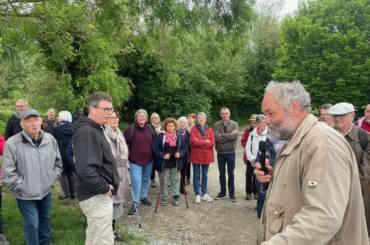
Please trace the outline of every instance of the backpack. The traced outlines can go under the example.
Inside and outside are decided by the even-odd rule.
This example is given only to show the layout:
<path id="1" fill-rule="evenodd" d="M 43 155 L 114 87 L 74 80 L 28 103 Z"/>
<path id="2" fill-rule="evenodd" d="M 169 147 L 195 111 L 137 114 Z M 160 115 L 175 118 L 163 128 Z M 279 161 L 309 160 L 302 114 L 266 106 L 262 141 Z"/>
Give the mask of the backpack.
<path id="1" fill-rule="evenodd" d="M 359 143 L 363 151 L 365 151 L 368 145 L 368 133 L 363 130 L 359 129 L 358 132 Z"/>

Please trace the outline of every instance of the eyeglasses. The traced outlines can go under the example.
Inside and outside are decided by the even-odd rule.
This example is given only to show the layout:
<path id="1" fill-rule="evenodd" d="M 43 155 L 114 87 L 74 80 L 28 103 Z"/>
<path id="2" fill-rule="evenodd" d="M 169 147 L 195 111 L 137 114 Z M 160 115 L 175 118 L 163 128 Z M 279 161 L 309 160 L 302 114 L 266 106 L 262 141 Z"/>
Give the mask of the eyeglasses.
<path id="1" fill-rule="evenodd" d="M 102 110 L 106 113 L 111 112 L 115 109 L 111 107 L 106 107 L 94 106 L 94 107 Z"/>

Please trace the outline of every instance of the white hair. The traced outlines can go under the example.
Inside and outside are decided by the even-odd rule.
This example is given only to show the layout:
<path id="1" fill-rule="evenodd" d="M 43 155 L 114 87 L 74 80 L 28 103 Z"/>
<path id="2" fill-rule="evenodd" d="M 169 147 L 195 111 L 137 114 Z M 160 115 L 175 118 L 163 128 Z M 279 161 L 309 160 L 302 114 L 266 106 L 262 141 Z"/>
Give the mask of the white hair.
<path id="1" fill-rule="evenodd" d="M 70 112 L 68 111 L 60 111 L 58 114 L 58 122 L 60 123 L 61 121 L 65 121 L 72 122 L 72 116 Z"/>
<path id="2" fill-rule="evenodd" d="M 138 115 L 138 114 L 142 113 L 145 114 L 145 115 L 148 120 L 148 114 L 146 110 L 144 109 L 140 109 L 136 111 L 135 114 L 135 121 L 136 119 Z"/>
<path id="3" fill-rule="evenodd" d="M 202 115 L 206 120 L 207 116 L 205 112 L 199 112 L 197 116 L 197 117 L 201 117 Z"/>
<path id="4" fill-rule="evenodd" d="M 292 82 L 282 82 L 270 81 L 265 90 L 265 95 L 267 92 L 271 92 L 273 96 L 277 99 L 284 109 L 288 109 L 294 102 L 298 101 L 300 105 L 301 110 L 306 112 L 310 111 L 311 104 L 311 100 L 310 95 L 305 89 L 302 84 L 297 79 Z"/>
<path id="5" fill-rule="evenodd" d="M 186 122 L 186 128 L 190 127 L 189 126 L 188 120 L 187 117 L 183 116 L 179 117 L 177 121 L 178 121 L 178 123 L 184 122 L 185 124 Z"/>

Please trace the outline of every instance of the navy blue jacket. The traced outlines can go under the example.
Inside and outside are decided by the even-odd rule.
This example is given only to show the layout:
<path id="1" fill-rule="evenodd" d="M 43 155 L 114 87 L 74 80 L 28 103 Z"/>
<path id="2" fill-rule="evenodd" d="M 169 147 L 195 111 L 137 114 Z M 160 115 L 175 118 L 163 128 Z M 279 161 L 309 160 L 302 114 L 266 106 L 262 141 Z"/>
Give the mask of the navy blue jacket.
<path id="1" fill-rule="evenodd" d="M 163 171 L 162 170 L 164 159 L 164 144 L 163 140 L 164 136 L 164 133 L 160 133 L 156 138 L 153 145 L 153 151 L 155 159 L 154 164 L 154 168 L 159 172 Z M 176 134 L 177 138 L 177 144 L 179 148 L 178 151 L 180 153 L 180 157 L 177 161 L 176 163 L 179 170 L 183 168 L 184 167 L 183 162 L 183 158 L 187 156 L 186 155 L 188 151 L 188 145 L 187 145 L 185 137 L 183 137 L 178 133 Z"/>
<path id="2" fill-rule="evenodd" d="M 71 123 L 67 122 L 63 122 L 62 124 L 53 129 L 52 134 L 55 138 L 57 140 L 63 164 L 63 171 L 66 173 L 71 172 L 75 172 L 75 164 L 73 159 L 72 146 L 72 138 L 74 134 L 74 130 Z"/>

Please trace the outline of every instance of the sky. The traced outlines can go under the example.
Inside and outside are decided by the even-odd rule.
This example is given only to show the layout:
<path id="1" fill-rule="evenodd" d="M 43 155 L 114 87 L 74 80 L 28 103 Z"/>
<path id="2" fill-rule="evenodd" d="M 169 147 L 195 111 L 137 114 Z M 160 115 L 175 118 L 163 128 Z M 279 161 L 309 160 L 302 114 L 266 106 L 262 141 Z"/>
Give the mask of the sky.
<path id="1" fill-rule="evenodd" d="M 296 10 L 297 10 L 298 6 L 298 0 L 284 0 L 284 4 L 282 9 L 282 13 L 280 13 L 284 16 L 292 13 Z"/>

